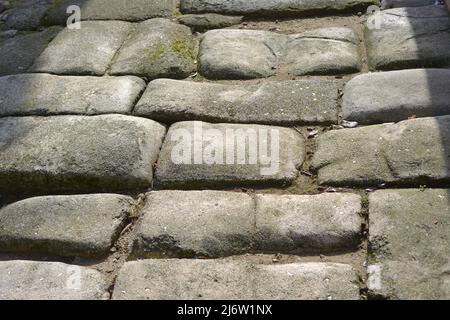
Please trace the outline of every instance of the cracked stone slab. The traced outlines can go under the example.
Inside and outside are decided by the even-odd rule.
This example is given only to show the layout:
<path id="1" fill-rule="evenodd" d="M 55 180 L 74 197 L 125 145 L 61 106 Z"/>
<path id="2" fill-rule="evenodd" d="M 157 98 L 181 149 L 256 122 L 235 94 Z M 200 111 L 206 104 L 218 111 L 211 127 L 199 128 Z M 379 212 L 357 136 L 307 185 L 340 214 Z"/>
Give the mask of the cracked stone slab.
<path id="1" fill-rule="evenodd" d="M 414 186 L 445 183 L 450 181 L 449 161 L 450 155 L 450 116 L 435 117 L 414 119 L 392 124 L 385 124 L 352 129 L 330 131 L 319 137 L 318 149 L 312 161 L 312 169 L 318 172 L 318 179 L 320 184 L 340 186 L 376 186 L 384 183 L 399 184 L 407 186 Z"/>
<path id="2" fill-rule="evenodd" d="M 359 70 L 359 58 L 358 47 L 359 41 L 353 30 L 345 28 L 324 28 L 293 35 L 284 35 L 266 31 L 252 30 L 229 29 L 208 31 L 203 37 L 200 48 L 200 71 L 205 77 L 213 79 L 244 79 L 263 78 L 275 75 L 279 72 L 286 72 L 293 75 L 305 75 L 342 74 L 355 72 Z"/>
<path id="3" fill-rule="evenodd" d="M 281 127 L 271 126 L 236 124 L 212 124 L 203 122 L 194 121 L 174 123 L 170 128 L 160 153 L 156 173 L 156 183 L 162 187 L 188 189 L 205 187 L 241 186 L 286 185 L 291 183 L 298 175 L 298 167 L 303 163 L 305 154 L 303 137 L 295 130 Z"/>
<path id="4" fill-rule="evenodd" d="M 39 57 L 35 61 L 31 69 L 34 72 L 40 72 L 64 75 L 93 75 L 102 76 L 107 70 L 115 54 L 127 37 L 132 27 L 131 23 L 119 21 L 83 21 L 80 29 L 70 29 L 66 28 L 53 40 Z"/>
<path id="5" fill-rule="evenodd" d="M 23 35 L 18 35 L 14 37 L 0 42 L 0 75 L 6 75 L 22 73 L 26 72 L 31 66 L 35 60 L 44 50 L 55 36 L 61 31 L 61 27 L 52 27 L 39 32 L 31 33 Z"/>
<path id="6" fill-rule="evenodd" d="M 256 300 L 263 299 L 310 300 L 343 299 L 355 300 L 359 299 L 359 290 L 356 280 L 356 274 L 350 265 L 327 263 L 297 263 L 281 265 L 261 265 L 244 262 L 220 260 L 193 260 L 173 259 L 169 260 L 159 259 L 128 262 L 122 267 L 119 273 L 113 294 L 113 300 L 137 299 L 164 300 Z"/>
<path id="7" fill-rule="evenodd" d="M 0 278 L 0 300 L 104 300 L 109 298 L 108 289 L 109 285 L 104 276 L 98 271 L 85 267 L 56 262 L 47 262 L 25 261 L 16 260 L 14 261 L 0 261 L 0 273 L 3 275 Z"/>
<path id="8" fill-rule="evenodd" d="M 399 8 L 386 10 L 369 17 L 365 33 L 369 65 L 371 69 L 384 70 L 419 68 L 450 67 L 450 18 L 447 9 L 443 6 L 427 6 L 425 7 Z"/>
<path id="9" fill-rule="evenodd" d="M 130 75 L 144 76 L 151 79 L 163 77 L 174 78 L 185 78 L 196 70 L 195 61 L 197 46 L 189 27 L 175 23 L 167 19 L 159 18 L 155 18 L 139 23 L 132 35 L 123 45 L 112 65 L 110 74 L 115 75 Z"/>
<path id="10" fill-rule="evenodd" d="M 35 197 L 23 200 L 6 206 L 0 209 L 0 251 L 5 252 L 18 252 L 52 254 L 60 256 L 79 256 L 88 257 L 99 256 L 107 254 L 112 245 L 117 238 L 132 208 L 133 199 L 129 197 L 110 194 L 92 194 L 90 195 L 56 196 Z"/>
<path id="11" fill-rule="evenodd" d="M 152 180 L 152 165 L 156 160 L 165 132 L 165 126 L 151 120 L 121 115 L 102 115 L 96 116 L 20 117 L 6 117 L 0 119 L 0 190 L 4 193 L 23 191 L 34 191 L 40 194 L 44 192 L 83 191 L 108 191 L 151 187 Z"/>
<path id="12" fill-rule="evenodd" d="M 369 241 L 372 258 L 368 268 L 369 274 L 368 285 L 370 296 L 392 299 L 450 299 L 450 236 L 448 231 L 450 227 L 450 189 L 400 189 L 376 191 L 370 195 L 369 200 L 370 232 Z"/>
<path id="13" fill-rule="evenodd" d="M 190 27 L 194 30 L 198 32 L 203 32 L 207 30 L 224 28 L 239 24 L 243 21 L 243 16 L 229 16 L 217 14 L 186 14 L 178 17 L 178 21 L 182 24 L 186 25 Z"/>
<path id="14" fill-rule="evenodd" d="M 331 250 L 355 248 L 360 243 L 361 221 L 359 215 L 361 208 L 361 197 L 353 194 L 326 194 L 314 196 L 287 196 L 258 194 L 255 199 L 244 193 L 216 191 L 159 191 L 149 193 L 143 212 L 143 218 L 138 227 L 134 242 L 134 254 L 139 257 L 222 257 L 252 252 L 267 253 L 275 252 L 279 253 L 302 252 L 317 250 L 323 252 Z"/>
<path id="15" fill-rule="evenodd" d="M 149 193 L 143 211 L 143 218 L 138 227 L 137 234 L 134 240 L 134 253 L 140 257 L 164 256 L 187 257 L 197 256 L 216 257 L 238 254 L 249 252 L 252 245 L 254 230 L 255 205 L 253 199 L 247 194 L 234 192 L 212 191 L 159 191 Z"/>
<path id="16" fill-rule="evenodd" d="M 272 81 L 264 84 L 246 85 L 233 85 L 204 83 L 163 79 L 157 79 L 149 83 L 144 94 L 134 109 L 134 115 L 146 117 L 167 123 L 190 120 L 197 120 L 215 122 L 257 123 L 280 125 L 303 124 L 329 124 L 337 122 L 338 84 L 331 80 L 321 80 L 317 79 L 284 81 Z"/>
<path id="17" fill-rule="evenodd" d="M 237 14 L 257 16 L 270 16 L 295 15 L 302 16 L 320 13 L 321 14 L 353 11 L 364 9 L 377 1 L 369 0 L 360 0 L 356 1 L 348 0 L 337 0 L 333 1 L 321 0 L 246 0 L 181 0 L 181 11 L 185 13 L 203 13 L 208 12 L 226 14 Z"/>
<path id="18" fill-rule="evenodd" d="M 450 70 L 442 69 L 417 69 L 413 70 L 405 70 L 364 74 L 354 78 L 345 85 L 342 105 L 344 119 L 362 124 L 370 124 L 405 120 L 411 117 L 425 117 L 446 115 L 450 114 Z"/>
<path id="19" fill-rule="evenodd" d="M 136 22 L 158 17 L 168 17 L 174 15 L 177 4 L 177 0 L 129 0 L 125 1 L 121 0 L 61 0 L 58 4 L 53 6 L 47 13 L 45 19 L 46 23 L 52 25 L 65 25 L 70 15 L 66 13 L 67 8 L 72 5 L 76 5 L 80 7 L 81 11 L 81 20 L 116 20 Z"/>
<path id="20" fill-rule="evenodd" d="M 73 114 L 85 114 L 92 115 L 96 114 L 117 113 L 126 114 L 130 113 L 140 94 L 144 89 L 146 85 L 142 79 L 133 76 L 119 77 L 59 76 L 46 74 L 20 74 L 0 77 L 0 116 L 46 115 Z"/>

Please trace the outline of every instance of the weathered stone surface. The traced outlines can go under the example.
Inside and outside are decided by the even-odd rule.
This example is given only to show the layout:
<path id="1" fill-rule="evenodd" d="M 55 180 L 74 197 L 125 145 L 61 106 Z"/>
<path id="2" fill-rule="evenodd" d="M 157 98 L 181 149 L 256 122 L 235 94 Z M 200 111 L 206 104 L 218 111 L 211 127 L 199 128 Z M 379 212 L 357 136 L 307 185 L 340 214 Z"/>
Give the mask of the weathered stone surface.
<path id="1" fill-rule="evenodd" d="M 343 28 L 324 28 L 293 35 L 284 35 L 265 31 L 229 29 L 208 31 L 204 36 L 200 48 L 200 71 L 204 76 L 214 79 L 247 79 L 268 77 L 276 74 L 278 69 L 293 75 L 307 75 L 340 74 L 355 72 L 359 69 L 358 39 L 356 35 L 351 29 Z"/>
<path id="2" fill-rule="evenodd" d="M 344 74 L 358 72 L 360 68 L 359 45 L 359 40 L 353 29 L 333 27 L 335 28 L 323 28 L 305 32 L 298 35 L 291 35 L 288 43 L 287 52 L 281 68 L 294 75 L 321 75 Z"/>
<path id="3" fill-rule="evenodd" d="M 190 27 L 194 30 L 200 32 L 206 31 L 206 30 L 223 28 L 238 24 L 240 24 L 243 20 L 243 16 L 228 16 L 216 14 L 186 14 L 188 15 L 183 15 L 178 18 L 179 22 Z"/>
<path id="4" fill-rule="evenodd" d="M 3 29 L 26 30 L 34 30 L 38 29 L 49 6 L 51 0 L 22 0 L 13 8 L 7 11 L 2 15 L 4 18 Z"/>
<path id="5" fill-rule="evenodd" d="M 417 69 L 375 73 L 364 74 L 356 77 L 346 84 L 342 105 L 344 119 L 351 121 L 356 121 L 362 124 L 370 124 L 405 120 L 413 116 L 418 117 L 438 116 L 450 114 L 450 70 L 442 69 Z"/>
<path id="6" fill-rule="evenodd" d="M 381 7 L 382 9 L 386 9 L 404 7 L 419 7 L 423 6 L 434 5 L 436 2 L 436 0 L 381 0 Z"/>
<path id="7" fill-rule="evenodd" d="M 394 299 L 450 299 L 450 232 L 450 190 L 440 189 L 410 190 L 388 190 L 378 191 L 370 195 L 370 235 L 369 239 L 372 256 L 369 267 L 369 293 L 373 296 Z"/>
<path id="8" fill-rule="evenodd" d="M 111 70 L 111 75 L 131 75 L 145 76 L 152 79 L 161 77 L 178 78 L 185 78 L 195 71 L 196 42 L 194 40 L 190 28 L 173 22 L 167 19 L 158 18 L 145 21 L 138 24 L 131 38 L 126 41 L 121 49 L 112 65 Z"/>
<path id="9" fill-rule="evenodd" d="M 81 29 L 64 29 L 49 45 L 34 63 L 32 67 L 32 71 L 37 72 L 43 72 L 56 74 L 77 75 L 103 75 L 108 68 L 113 57 L 128 35 L 130 31 L 132 24 L 120 21 L 87 21 L 82 23 Z"/>
<path id="10" fill-rule="evenodd" d="M 296 124 L 328 124 L 337 122 L 338 110 L 337 111 L 338 89 L 337 83 L 330 80 L 312 80 L 273 81 L 262 84 L 250 85 L 230 85 L 171 80 L 165 79 L 158 79 L 151 82 L 141 99 L 134 109 L 134 114 L 169 123 L 178 121 L 195 120 L 218 122 L 256 123 L 285 125 Z"/>
<path id="11" fill-rule="evenodd" d="M 17 261 L 0 261 L 0 273 L 3 275 L 0 278 L 0 300 L 89 300 L 108 299 L 109 295 L 107 291 L 108 284 L 105 278 L 97 271 L 88 268 L 56 262 Z"/>
<path id="12" fill-rule="evenodd" d="M 163 126 L 151 120 L 120 115 L 94 116 L 24 117 L 20 118 L 8 117 L 0 119 L 0 190 L 4 193 L 13 192 L 18 190 L 33 191 L 40 193 L 52 191 L 104 191 L 121 190 L 129 188 L 145 188 L 152 185 L 152 165 L 156 160 L 165 131 Z"/>
<path id="13" fill-rule="evenodd" d="M 255 217 L 255 207 L 253 199 L 248 194 L 233 192 L 209 191 L 161 191 L 148 193 L 146 205 L 143 210 L 144 217 L 140 223 L 134 243 L 134 251 L 139 256 L 174 256 L 183 257 L 198 256 L 217 257 L 238 254 L 248 252 L 252 245 Z"/>
<path id="14" fill-rule="evenodd" d="M 348 0 L 337 0 L 333 1 L 321 0 L 247 0 L 181 0 L 181 11 L 188 13 L 199 13 L 210 12 L 228 14 L 259 15 L 267 16 L 286 15 L 307 15 L 320 13 L 322 14 L 340 11 L 355 11 L 359 9 L 366 8 L 377 1 L 372 0 L 360 0 L 356 1 Z"/>
<path id="15" fill-rule="evenodd" d="M 58 76 L 46 74 L 22 74 L 0 77 L 0 116 L 33 115 L 74 114 L 83 114 L 130 113 L 137 99 L 145 87 L 145 83 L 142 79 L 130 76 L 126 77 L 98 77 Z"/>
<path id="16" fill-rule="evenodd" d="M 113 294 L 113 299 L 138 299 L 167 300 L 171 299 L 182 300 L 199 300 L 204 299 L 217 300 L 289 299 L 295 300 L 322 299 L 359 299 L 359 289 L 356 282 L 356 274 L 349 265 L 339 264 L 312 263 L 277 265 L 256 265 L 244 262 L 220 260 L 185 260 L 174 259 L 170 260 L 144 260 L 126 263 L 119 273 Z"/>
<path id="17" fill-rule="evenodd" d="M 366 30 L 366 40 L 369 62 L 369 66 L 373 69 L 386 70 L 429 67 L 450 67 L 450 18 L 446 8 L 443 6 L 427 6 L 425 7 L 401 8 L 386 10 L 369 17 Z"/>
<path id="18" fill-rule="evenodd" d="M 91 195 L 59 196 L 36 197 L 14 203 L 0 209 L 0 252 L 20 252 L 53 254 L 61 256 L 96 256 L 106 254 L 117 237 L 131 209 L 133 199 L 129 197 L 110 194 L 95 194 Z"/>
<path id="19" fill-rule="evenodd" d="M 415 186 L 425 184 L 448 183 L 450 179 L 449 163 L 450 153 L 450 115 L 441 117 L 413 119 L 394 124 L 387 124 L 360 128 L 330 131 L 319 138 L 318 149 L 312 161 L 312 168 L 317 171 L 320 184 L 359 186 L 370 185 L 377 185 L 383 183 L 391 183 Z"/>
<path id="20" fill-rule="evenodd" d="M 203 75 L 209 78 L 216 79 L 242 79 L 261 78 L 271 76 L 275 74 L 279 59 L 284 53 L 287 44 L 288 36 L 265 31 L 229 29 L 208 31 L 203 37 L 200 49 L 200 70 Z"/>
<path id="21" fill-rule="evenodd" d="M 286 128 L 256 125 L 218 124 L 195 122 L 180 122 L 171 126 L 162 148 L 159 158 L 156 173 L 156 177 L 158 185 L 171 188 L 222 187 L 226 185 L 234 186 L 255 185 L 282 185 L 291 183 L 296 177 L 298 173 L 297 168 L 302 164 L 305 155 L 304 146 L 304 139 L 295 130 Z"/>
<path id="22" fill-rule="evenodd" d="M 291 195 L 267 195 L 256 195 L 256 224 L 257 234 L 255 240 L 255 245 L 258 251 L 288 252 L 292 250 L 335 250 L 357 246 L 360 240 L 361 228 L 361 220 L 359 214 L 361 210 L 361 197 L 354 194 L 324 194 L 313 196 Z"/>
<path id="23" fill-rule="evenodd" d="M 326 194 L 315 196 L 256 195 L 256 200 L 244 193 L 215 191 L 159 191 L 148 194 L 143 218 L 140 223 L 134 243 L 134 254 L 140 257 L 192 257 L 196 256 L 215 257 L 234 255 L 251 252 L 259 252 L 263 253 L 278 252 L 284 253 L 316 250 L 327 251 L 355 247 L 360 241 L 361 221 L 358 214 L 361 210 L 361 198 L 353 194 Z"/>
<path id="24" fill-rule="evenodd" d="M 48 11 L 45 19 L 48 24 L 53 24 L 65 25 L 70 15 L 65 12 L 70 5 L 78 5 L 81 10 L 81 20 L 110 20 L 133 21 L 140 21 L 157 17 L 168 17 L 174 14 L 177 4 L 177 0 L 129 0 L 125 1 L 121 0 L 61 0 Z"/>
<path id="25" fill-rule="evenodd" d="M 0 75 L 6 75 L 26 72 L 33 63 L 36 58 L 42 53 L 52 39 L 60 32 L 61 28 L 57 27 L 53 27 L 43 31 L 24 35 L 18 35 L 14 37 L 0 42 Z"/>

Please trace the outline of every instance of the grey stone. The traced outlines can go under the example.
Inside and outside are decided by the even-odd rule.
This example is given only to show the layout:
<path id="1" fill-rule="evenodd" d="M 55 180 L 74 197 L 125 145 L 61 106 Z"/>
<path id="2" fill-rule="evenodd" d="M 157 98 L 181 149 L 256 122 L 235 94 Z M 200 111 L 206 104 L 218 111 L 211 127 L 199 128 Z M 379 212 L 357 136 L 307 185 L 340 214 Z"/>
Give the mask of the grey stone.
<path id="1" fill-rule="evenodd" d="M 44 74 L 22 74 L 0 77 L 0 116 L 33 115 L 78 114 L 83 114 L 130 113 L 137 99 L 145 87 L 145 83 L 142 79 L 135 77 L 96 77 L 60 76 Z"/>
<path id="2" fill-rule="evenodd" d="M 359 299 L 359 289 L 356 282 L 356 275 L 351 266 L 342 264 L 311 263 L 278 265 L 257 265 L 245 262 L 218 260 L 184 260 L 180 259 L 164 260 L 144 260 L 126 263 L 120 271 L 118 276 L 112 298 L 116 300 L 137 299 L 162 300 L 216 300 L 293 299 L 305 300 L 322 299 Z"/>
<path id="3" fill-rule="evenodd" d="M 345 74 L 358 72 L 360 68 L 359 44 L 359 40 L 353 29 L 332 27 L 334 28 L 323 28 L 305 32 L 298 35 L 291 35 L 288 43 L 286 56 L 283 60 L 281 68 L 286 70 L 286 72 L 297 76 L 304 75 L 324 75 Z"/>
<path id="4" fill-rule="evenodd" d="M 419 7 L 424 6 L 433 5 L 438 1 L 436 0 L 381 0 L 381 8 L 383 9 L 387 9 L 403 7 Z"/>
<path id="5" fill-rule="evenodd" d="M 243 21 L 243 16 L 228 16 L 216 14 L 188 14 L 178 17 L 179 22 L 190 27 L 194 30 L 198 32 L 203 32 L 207 30 L 223 28 L 239 24 Z"/>
<path id="6" fill-rule="evenodd" d="M 368 284 L 369 292 L 372 296 L 393 299 L 450 299 L 450 232 L 450 190 L 440 189 L 429 189 L 423 190 L 409 189 L 407 190 L 382 190 L 371 194 L 369 198 L 370 208 L 370 235 L 369 239 L 372 258 L 369 267 L 369 277 Z"/>
<path id="7" fill-rule="evenodd" d="M 339 11 L 356 11 L 360 9 L 366 9 L 368 6 L 377 2 L 373 0 L 359 0 L 355 1 L 349 0 L 337 0 L 333 1 L 323 0 L 181 0 L 181 11 L 188 13 L 200 13 L 209 12 L 227 14 L 260 15 L 265 16 L 290 15 L 308 15 L 320 13 L 323 14 L 332 12 L 335 13 Z"/>
<path id="8" fill-rule="evenodd" d="M 256 226 L 257 232 L 254 245 L 261 251 L 278 252 L 288 252 L 292 250 L 318 250 L 322 251 L 355 248 L 360 243 L 361 227 L 361 220 L 359 214 L 361 210 L 361 197 L 354 194 L 329 194 L 311 196 L 293 195 L 256 195 L 257 208 L 256 219 Z"/>
<path id="9" fill-rule="evenodd" d="M 139 23 L 136 28 L 132 36 L 125 42 L 112 65 L 111 70 L 111 75 L 127 75 L 129 74 L 148 77 L 152 79 L 160 77 L 179 78 L 185 78 L 195 71 L 196 43 L 192 35 L 190 28 L 173 22 L 167 19 L 159 18 L 155 18 Z"/>
<path id="10" fill-rule="evenodd" d="M 18 5 L 4 13 L 5 19 L 3 27 L 5 29 L 28 30 L 34 30 L 38 29 L 41 25 L 42 21 L 47 10 L 49 8 L 50 0 L 26 0 L 24 1 L 20 1 Z"/>
<path id="11" fill-rule="evenodd" d="M 157 79 L 149 83 L 144 94 L 134 109 L 134 115 L 147 117 L 166 123 L 172 123 L 177 121 L 196 120 L 215 122 L 257 123 L 285 125 L 298 124 L 328 124 L 337 122 L 338 85 L 335 81 L 317 79 L 282 81 L 273 81 L 261 84 L 247 85 L 232 85 L 194 82 L 163 79 Z"/>
<path id="12" fill-rule="evenodd" d="M 442 69 L 416 69 L 414 70 L 406 70 L 365 74 L 353 78 L 345 87 L 342 105 L 344 119 L 357 122 L 361 124 L 370 124 L 405 120 L 413 116 L 418 117 L 438 116 L 450 114 L 450 70 Z"/>
<path id="13" fill-rule="evenodd" d="M 72 265 L 56 262 L 46 262 L 24 261 L 17 260 L 13 261 L 0 261 L 0 273 L 3 275 L 0 278 L 0 300 L 91 300 L 108 299 L 109 295 L 107 291 L 108 284 L 105 278 L 99 272 L 89 268 Z"/>
<path id="14" fill-rule="evenodd" d="M 172 16 L 176 10 L 177 0 L 129 0 L 125 1 L 121 0 L 62 0 L 53 6 L 47 13 L 45 19 L 46 23 L 53 25 L 56 24 L 65 25 L 70 15 L 65 12 L 70 5 L 76 5 L 80 7 L 81 11 L 81 20 L 108 20 L 135 21 L 140 21 L 157 17 L 165 17 Z"/>
<path id="15" fill-rule="evenodd" d="M 394 124 L 386 124 L 353 129 L 330 131 L 319 137 L 318 148 L 311 165 L 313 170 L 318 171 L 319 183 L 324 184 L 346 186 L 357 186 L 378 185 L 382 183 L 393 183 L 408 186 L 416 186 L 429 184 L 448 183 L 450 179 L 449 163 L 450 151 L 450 115 L 441 117 L 412 119 Z"/>
<path id="16" fill-rule="evenodd" d="M 352 73 L 359 70 L 358 38 L 351 29 L 343 28 L 324 28 L 293 35 L 284 35 L 265 31 L 229 29 L 207 31 L 203 38 L 200 49 L 200 71 L 205 77 L 213 79 L 243 79 L 262 78 L 275 75 L 279 71 L 295 75 L 326 75 Z"/>
<path id="17" fill-rule="evenodd" d="M 288 38 L 287 36 L 265 31 L 249 30 L 226 29 L 208 31 L 203 37 L 200 49 L 200 71 L 205 77 L 213 79 L 242 79 L 261 78 L 271 76 L 275 74 L 279 59 L 284 53 Z"/>
<path id="18" fill-rule="evenodd" d="M 96 116 L 21 117 L 21 118 L 8 117 L 0 119 L 0 189 L 3 194 L 18 191 L 34 191 L 40 194 L 52 191 L 107 191 L 150 187 L 152 182 L 152 165 L 156 160 L 166 129 L 161 125 L 151 120 L 121 115 L 102 115 Z"/>
<path id="19" fill-rule="evenodd" d="M 22 73 L 27 71 L 34 61 L 44 50 L 52 39 L 60 32 L 61 28 L 57 27 L 53 27 L 43 31 L 22 35 L 18 35 L 14 37 L 0 42 L 0 75 L 5 75 Z"/>
<path id="20" fill-rule="evenodd" d="M 302 163 L 305 157 L 304 140 L 295 130 L 286 128 L 256 125 L 218 124 L 212 124 L 193 121 L 195 122 L 180 122 L 171 126 L 160 153 L 156 174 L 156 180 L 159 186 L 164 187 L 189 189 L 199 187 L 213 187 L 255 185 L 283 185 L 290 184 L 296 178 L 298 173 L 297 169 Z"/>
<path id="21" fill-rule="evenodd" d="M 447 9 L 443 6 L 427 6 L 425 7 L 401 8 L 386 10 L 369 17 L 365 34 L 370 69 L 386 70 L 416 68 L 450 67 L 450 19 Z"/>
<path id="22" fill-rule="evenodd" d="M 148 193 L 146 204 L 143 210 L 144 215 L 140 223 L 134 243 L 134 251 L 139 257 L 166 256 L 186 257 L 199 256 L 216 257 L 239 254 L 249 252 L 252 244 L 254 228 L 255 210 L 253 199 L 246 194 L 234 192 L 208 191 L 160 191 Z"/>
<path id="23" fill-rule="evenodd" d="M 133 199 L 129 197 L 110 194 L 94 194 L 90 195 L 58 196 L 37 197 L 31 198 L 14 203 L 0 209 L 0 251 L 5 252 L 19 252 L 53 254 L 60 256 L 82 256 L 89 257 L 107 254 L 110 248 L 116 239 L 131 209 Z"/>
<path id="24" fill-rule="evenodd" d="M 31 71 L 57 74 L 74 75 L 103 75 L 109 67 L 112 59 L 117 51 L 125 40 L 131 30 L 132 24 L 120 21 L 84 21 L 80 29 L 64 29 L 49 45 L 34 63 Z"/>

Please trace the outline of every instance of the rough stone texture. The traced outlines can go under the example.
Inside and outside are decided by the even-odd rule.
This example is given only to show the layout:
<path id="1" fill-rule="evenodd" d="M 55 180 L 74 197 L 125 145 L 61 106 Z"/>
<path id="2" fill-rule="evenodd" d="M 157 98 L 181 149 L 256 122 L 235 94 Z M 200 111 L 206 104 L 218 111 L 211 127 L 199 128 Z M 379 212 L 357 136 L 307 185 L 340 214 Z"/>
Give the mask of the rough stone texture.
<path id="1" fill-rule="evenodd" d="M 438 1 L 434 0 L 382 0 L 381 3 L 381 7 L 382 9 L 386 9 L 404 7 L 419 7 L 424 6 L 433 5 Z"/>
<path id="2" fill-rule="evenodd" d="M 361 221 L 359 214 L 361 210 L 361 197 L 354 194 L 325 194 L 313 196 L 291 195 L 268 195 L 256 195 L 257 204 L 256 221 L 257 234 L 255 240 L 255 245 L 258 251 L 287 252 L 291 250 L 316 250 L 325 251 L 356 247 L 360 241 Z"/>
<path id="3" fill-rule="evenodd" d="M 318 179 L 321 184 L 358 186 L 375 185 L 383 183 L 392 183 L 413 186 L 446 183 L 450 182 L 450 115 L 441 117 L 413 119 L 394 124 L 388 124 L 352 129 L 330 131 L 319 138 L 318 149 L 312 161 L 312 168 L 318 171 Z"/>
<path id="4" fill-rule="evenodd" d="M 361 198 L 353 194 L 326 194 L 315 196 L 256 195 L 256 201 L 244 193 L 216 191 L 160 191 L 148 193 L 146 205 L 143 210 L 144 216 L 139 225 L 134 242 L 134 254 L 139 257 L 217 257 L 234 255 L 252 252 L 269 253 L 273 252 L 284 253 L 318 250 L 322 252 L 343 249 L 355 248 L 360 241 L 361 221 L 359 214 L 361 210 Z"/>
<path id="5" fill-rule="evenodd" d="M 385 70 L 428 67 L 450 67 L 450 19 L 447 9 L 443 6 L 425 6 L 427 7 L 401 8 L 386 10 L 369 17 L 366 30 L 366 43 L 370 67 L 373 69 Z"/>
<path id="6" fill-rule="evenodd" d="M 370 124 L 405 120 L 413 116 L 418 117 L 438 116 L 450 114 L 450 70 L 440 69 L 417 69 L 365 74 L 354 78 L 345 87 L 342 105 L 344 119 L 358 122 L 362 124 Z"/>
<path id="7" fill-rule="evenodd" d="M 129 74 L 141 76 L 145 76 L 152 79 L 161 77 L 178 78 L 185 78 L 195 71 L 196 43 L 193 38 L 190 28 L 170 21 L 167 19 L 157 18 L 145 21 L 138 24 L 131 38 L 126 41 L 117 56 L 111 68 L 111 75 L 125 75 Z"/>
<path id="8" fill-rule="evenodd" d="M 293 75 L 303 75 L 342 74 L 355 72 L 359 70 L 358 40 L 356 35 L 351 29 L 343 28 L 324 28 L 293 35 L 284 35 L 265 31 L 230 29 L 208 31 L 203 38 L 200 49 L 200 70 L 203 75 L 212 79 L 247 79 L 268 77 L 276 74 L 278 69 Z"/>
<path id="9" fill-rule="evenodd" d="M 65 25 L 67 20 L 70 15 L 66 13 L 67 7 L 71 5 L 78 5 L 81 10 L 81 20 L 111 20 L 134 21 L 140 21 L 157 17 L 168 17 L 174 14 L 178 0 L 89 0 L 61 0 L 59 4 L 55 5 L 48 11 L 45 19 L 47 24 L 54 24 Z"/>
<path id="10" fill-rule="evenodd" d="M 129 188 L 145 188 L 152 185 L 152 165 L 156 160 L 165 131 L 163 126 L 151 120 L 120 115 L 92 116 L 25 117 L 19 118 L 8 117 L 0 119 L 0 190 L 5 193 L 23 190 L 28 191 L 32 190 L 40 193 L 52 191 L 104 191 L 121 190 Z"/>
<path id="11" fill-rule="evenodd" d="M 369 293 L 374 296 L 395 299 L 450 299 L 450 232 L 450 190 L 440 189 L 414 190 L 388 190 L 378 191 L 370 195 L 370 245 L 372 256 L 368 281 Z"/>
<path id="12" fill-rule="evenodd" d="M 53 254 L 61 256 L 97 256 L 107 254 L 111 246 L 116 239 L 131 209 L 133 199 L 129 197 L 109 194 L 95 194 L 91 195 L 61 196 L 36 197 L 27 199 L 9 205 L 0 209 L 0 252 L 20 252 Z"/>
<path id="13" fill-rule="evenodd" d="M 297 300 L 320 299 L 359 299 L 359 290 L 356 280 L 356 274 L 349 265 L 339 264 L 312 263 L 277 265 L 258 265 L 242 262 L 235 262 L 223 260 L 145 260 L 126 263 L 119 273 L 113 294 L 113 299 L 190 300 L 231 300 L 288 299 Z"/>
<path id="14" fill-rule="evenodd" d="M 320 13 L 322 14 L 340 11 L 355 11 L 359 9 L 366 8 L 377 1 L 371 0 L 360 0 L 356 1 L 348 0 L 334 0 L 336 1 L 323 0 L 243 0 L 181 0 L 181 11 L 188 13 L 200 13 L 209 12 L 227 14 L 260 15 L 266 16 L 289 15 L 308 15 Z"/>
<path id="15" fill-rule="evenodd" d="M 156 172 L 157 184 L 162 187 L 189 189 L 199 187 L 213 187 L 255 185 L 284 185 L 292 183 L 298 173 L 297 168 L 302 164 L 305 155 L 304 146 L 304 139 L 295 130 L 279 127 L 252 125 L 224 124 L 212 124 L 201 122 L 180 122 L 171 126 L 161 151 Z"/>
<path id="16" fill-rule="evenodd" d="M 188 14 L 178 17 L 179 22 L 190 27 L 195 31 L 199 32 L 203 32 L 207 30 L 223 28 L 239 24 L 243 21 L 243 16 L 227 16 L 216 14 Z"/>
<path id="17" fill-rule="evenodd" d="M 37 72 L 43 72 L 56 74 L 77 75 L 103 75 L 108 68 L 113 57 L 128 35 L 130 31 L 132 24 L 120 21 L 87 21 L 82 23 L 81 29 L 64 29 L 48 46 L 35 62 L 32 67 L 32 71 Z"/>
<path id="18" fill-rule="evenodd" d="M 144 217 L 140 223 L 134 243 L 134 251 L 139 256 L 172 256 L 185 257 L 200 256 L 215 257 L 245 253 L 249 251 L 252 245 L 255 215 L 255 206 L 252 198 L 246 194 L 234 192 L 208 191 L 161 191 L 148 194 L 146 204 L 143 210 Z"/>
<path id="19" fill-rule="evenodd" d="M 140 94 L 145 89 L 145 83 L 142 79 L 135 77 L 97 77 L 59 76 L 44 74 L 22 74 L 0 77 L 0 116 L 33 115 L 74 114 L 83 114 L 130 113 Z"/>
<path id="20" fill-rule="evenodd" d="M 251 85 L 231 85 L 162 79 L 151 81 L 141 99 L 134 109 L 134 114 L 161 121 L 165 123 L 172 123 L 177 121 L 196 120 L 215 122 L 257 123 L 286 125 L 297 124 L 328 124 L 337 122 L 337 113 L 338 87 L 336 82 L 329 80 L 322 80 L 272 81 L 267 83 Z"/>
<path id="21" fill-rule="evenodd" d="M 89 268 L 72 265 L 56 262 L 45 262 L 23 261 L 18 260 L 14 261 L 0 261 L 0 273 L 3 275 L 0 278 L 0 300 L 91 300 L 108 299 L 108 284 L 105 279 L 99 272 Z"/>
<path id="22" fill-rule="evenodd" d="M 360 68 L 359 45 L 359 40 L 353 29 L 333 27 L 335 28 L 323 28 L 305 32 L 298 35 L 291 35 L 287 47 L 287 53 L 282 66 L 288 73 L 299 76 L 302 75 L 323 75 L 344 74 L 358 72 Z"/>
<path id="23" fill-rule="evenodd" d="M 18 5 L 2 14 L 2 19 L 5 22 L 0 23 L 0 27 L 4 29 L 25 30 L 35 30 L 39 28 L 41 24 L 46 11 L 49 7 L 51 0 L 23 0 L 18 3 Z"/>
<path id="24" fill-rule="evenodd" d="M 62 29 L 58 27 L 53 27 L 40 32 L 39 32 L 22 35 L 18 35 L 14 37 L 0 42 L 0 75 L 5 75 L 22 73 L 27 71 L 37 57 L 42 53 L 49 43 Z"/>

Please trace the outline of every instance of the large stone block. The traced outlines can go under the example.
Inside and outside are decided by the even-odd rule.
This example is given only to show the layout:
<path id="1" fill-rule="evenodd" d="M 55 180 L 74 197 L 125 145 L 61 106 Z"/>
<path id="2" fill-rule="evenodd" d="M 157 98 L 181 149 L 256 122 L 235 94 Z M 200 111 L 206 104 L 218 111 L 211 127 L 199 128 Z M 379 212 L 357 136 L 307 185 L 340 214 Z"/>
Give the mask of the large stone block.
<path id="1" fill-rule="evenodd" d="M 151 120 L 120 115 L 104 115 L 100 116 L 63 116 L 42 118 L 38 117 L 24 117 L 20 118 L 8 117 L 0 119 L 0 190 L 4 193 L 22 191 L 41 193 L 69 191 L 107 191 L 150 187 L 152 182 L 152 165 L 156 160 L 165 132 L 165 127 Z"/>
<path id="2" fill-rule="evenodd" d="M 217 122 L 255 123 L 284 125 L 301 124 L 328 124 L 337 122 L 338 84 L 330 80 L 271 81 L 267 83 L 255 85 L 231 85 L 193 82 L 164 79 L 158 79 L 151 82 L 133 111 L 135 115 L 146 117 L 167 123 L 190 120 Z"/>

